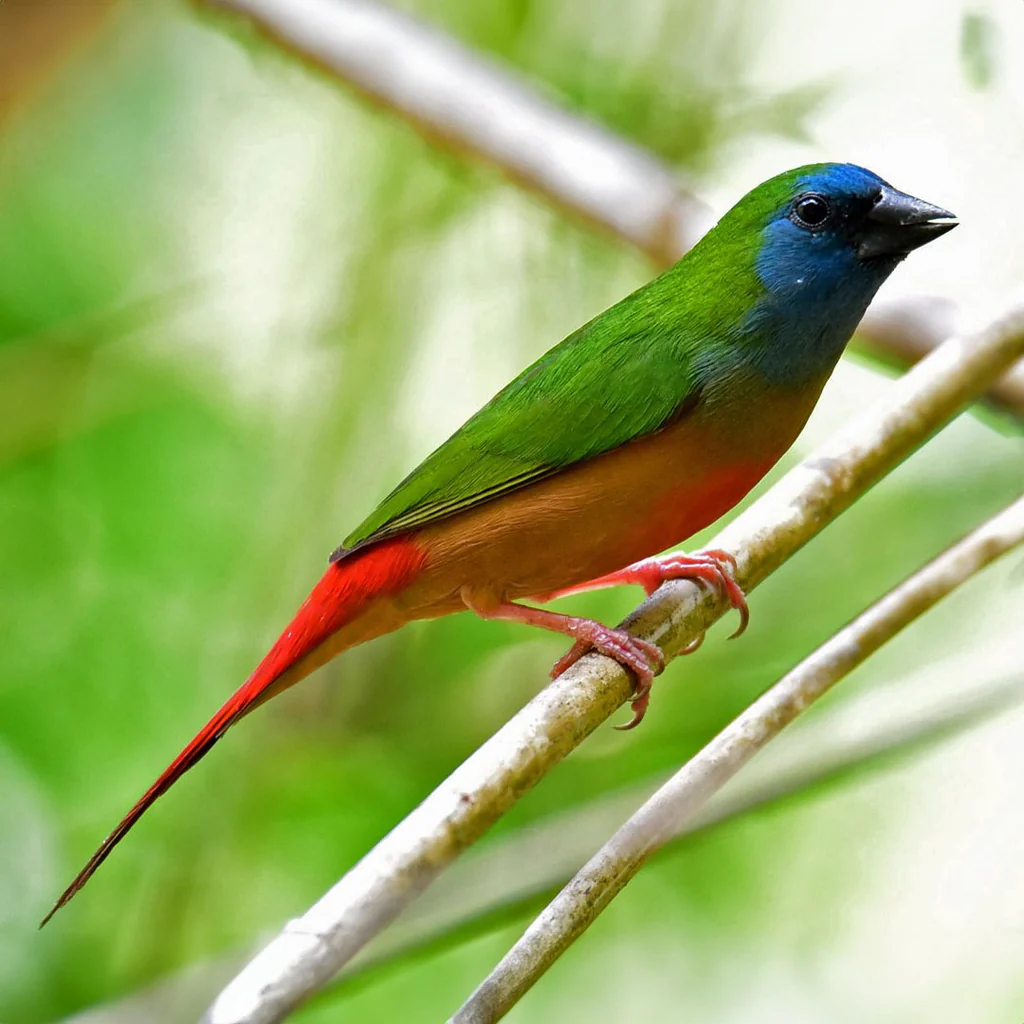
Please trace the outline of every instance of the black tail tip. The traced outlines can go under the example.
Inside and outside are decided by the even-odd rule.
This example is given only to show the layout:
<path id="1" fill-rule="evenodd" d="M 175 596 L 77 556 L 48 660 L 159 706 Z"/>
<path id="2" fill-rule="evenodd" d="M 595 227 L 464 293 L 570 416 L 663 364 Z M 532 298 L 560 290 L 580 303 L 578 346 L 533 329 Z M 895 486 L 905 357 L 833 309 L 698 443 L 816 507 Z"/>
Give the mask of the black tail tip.
<path id="1" fill-rule="evenodd" d="M 50 910 L 39 923 L 38 928 L 39 930 L 43 929 L 56 913 L 60 909 L 63 907 L 66 901 L 62 899 L 57 901 Z"/>
<path id="2" fill-rule="evenodd" d="M 88 879 L 88 875 L 84 878 L 80 875 L 60 896 L 52 907 L 39 923 L 38 928 L 41 929 L 53 918 L 56 913 L 69 903 L 72 898 L 76 895 Z"/>

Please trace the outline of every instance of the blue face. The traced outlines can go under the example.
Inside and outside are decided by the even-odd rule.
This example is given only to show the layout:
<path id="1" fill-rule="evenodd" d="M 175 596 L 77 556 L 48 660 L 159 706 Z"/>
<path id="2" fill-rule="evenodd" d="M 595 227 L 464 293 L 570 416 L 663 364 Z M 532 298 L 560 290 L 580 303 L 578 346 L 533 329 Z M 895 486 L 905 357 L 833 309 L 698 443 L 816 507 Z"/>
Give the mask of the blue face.
<path id="1" fill-rule="evenodd" d="M 778 210 L 765 229 L 763 245 L 757 264 L 759 276 L 770 291 L 794 298 L 803 291 L 809 290 L 822 298 L 832 297 L 848 288 L 877 287 L 899 262 L 900 256 L 891 256 L 883 260 L 862 260 L 858 255 L 856 241 L 876 203 L 881 199 L 884 190 L 894 191 L 885 181 L 866 169 L 851 164 L 837 164 L 798 180 L 796 195 Z"/>
<path id="2" fill-rule="evenodd" d="M 763 244 L 756 262 L 756 271 L 767 292 L 752 310 L 744 329 L 765 343 L 757 346 L 760 368 L 770 379 L 799 384 L 830 370 L 879 287 L 906 253 L 892 253 L 866 258 L 860 254 L 859 243 L 870 215 L 886 192 L 897 192 L 874 173 L 852 164 L 831 164 L 798 180 L 793 197 L 777 211 L 763 231 Z"/>

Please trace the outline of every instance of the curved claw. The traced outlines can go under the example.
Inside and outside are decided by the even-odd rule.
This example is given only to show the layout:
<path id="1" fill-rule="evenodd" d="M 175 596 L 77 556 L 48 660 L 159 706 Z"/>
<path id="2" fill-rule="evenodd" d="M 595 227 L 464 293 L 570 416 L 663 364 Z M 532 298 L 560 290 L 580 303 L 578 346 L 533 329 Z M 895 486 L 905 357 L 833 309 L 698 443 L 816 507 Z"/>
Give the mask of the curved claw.
<path id="1" fill-rule="evenodd" d="M 706 636 L 706 632 L 701 632 L 700 634 L 680 651 L 680 656 L 691 654 L 698 650 L 702 646 Z"/>
<path id="2" fill-rule="evenodd" d="M 658 674 L 664 670 L 665 660 L 664 653 L 657 645 L 633 636 L 623 631 L 603 627 L 599 627 L 604 636 L 597 642 L 588 637 L 579 639 L 553 666 L 550 673 L 551 678 L 556 678 L 586 654 L 595 650 L 617 661 L 625 667 L 640 675 L 651 671 L 646 662 L 651 662 L 655 668 L 652 674 Z M 641 656 L 642 664 L 638 671 L 636 660 L 637 651 Z"/>
<path id="3" fill-rule="evenodd" d="M 652 675 L 653 682 L 653 675 L 659 674 L 664 670 L 666 662 L 664 654 L 660 647 L 654 643 L 637 638 L 630 637 L 632 646 L 638 647 L 645 657 L 654 667 Z"/>
<path id="4" fill-rule="evenodd" d="M 731 571 L 735 572 L 738 567 L 737 560 L 733 554 L 723 549 L 706 549 L 692 557 L 703 557 L 719 563 L 724 562 L 728 564 Z"/>
<path id="5" fill-rule="evenodd" d="M 735 579 L 736 557 L 721 549 L 709 549 L 692 555 L 678 554 L 644 560 L 619 571 L 589 582 L 587 588 L 627 583 L 640 584 L 649 596 L 664 582 L 676 579 L 702 581 L 717 589 L 739 614 L 740 623 L 729 639 L 739 637 L 749 625 L 749 610 L 744 592 Z M 573 630 L 576 640 L 571 649 L 553 665 L 552 677 L 558 676 L 591 650 L 596 650 L 614 659 L 635 674 L 637 682 L 632 703 L 633 717 L 628 724 L 614 727 L 620 730 L 633 730 L 643 719 L 649 706 L 651 685 L 655 674 L 663 670 L 665 662 L 663 653 L 658 646 L 613 629 L 582 619 Z M 690 654 L 697 650 L 705 640 L 702 632 L 680 654 Z M 572 589 L 558 593 L 576 592 Z"/>
<path id="6" fill-rule="evenodd" d="M 632 719 L 626 724 L 612 726 L 619 731 L 630 731 L 640 724 L 646 715 L 650 701 L 650 686 L 642 690 L 638 684 L 631 706 L 633 713 Z M 702 632 L 678 653 L 681 656 L 693 653 L 701 647 L 705 639 L 706 633 Z"/>
<path id="7" fill-rule="evenodd" d="M 636 696 L 631 702 L 631 708 L 633 712 L 633 716 L 629 722 L 621 725 L 616 725 L 612 727 L 618 731 L 630 731 L 640 724 L 644 718 L 647 712 L 650 700 L 650 691 L 649 689 L 641 695 Z"/>
<path id="8" fill-rule="evenodd" d="M 732 606 L 738 612 L 740 619 L 739 627 L 728 637 L 733 639 L 741 635 L 748 627 L 750 615 L 745 593 L 736 581 L 734 574 L 737 568 L 736 558 L 729 552 L 719 549 L 710 549 L 700 554 L 707 557 L 719 572 L 717 584 Z"/>
<path id="9" fill-rule="evenodd" d="M 661 649 L 655 644 L 632 635 L 624 630 L 611 628 L 593 620 L 564 615 L 510 602 L 478 602 L 472 590 L 465 587 L 461 595 L 466 606 L 483 617 L 525 623 L 571 636 L 576 640 L 572 648 L 554 666 L 552 674 L 557 676 L 590 650 L 595 650 L 611 658 L 635 675 L 633 708 L 638 711 L 634 725 L 643 717 L 654 676 L 665 668 L 665 656 Z"/>
<path id="10" fill-rule="evenodd" d="M 724 585 L 723 589 L 732 606 L 738 613 L 740 621 L 736 629 L 729 635 L 728 639 L 735 639 L 745 632 L 749 624 L 750 614 L 744 593 L 731 575 L 723 575 Z"/>

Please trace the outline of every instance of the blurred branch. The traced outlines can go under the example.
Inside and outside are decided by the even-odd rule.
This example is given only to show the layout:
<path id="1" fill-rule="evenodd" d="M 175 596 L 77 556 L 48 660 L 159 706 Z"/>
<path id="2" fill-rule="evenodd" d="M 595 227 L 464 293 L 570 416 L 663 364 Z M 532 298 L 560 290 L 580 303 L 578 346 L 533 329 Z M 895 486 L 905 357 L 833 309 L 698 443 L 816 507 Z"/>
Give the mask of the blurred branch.
<path id="1" fill-rule="evenodd" d="M 1024 701 L 1024 675 L 991 678 L 964 691 L 957 673 L 955 688 L 936 694 L 931 670 L 913 683 L 903 682 L 841 704 L 830 714 L 802 721 L 793 731 L 790 741 L 770 748 L 751 770 L 711 798 L 708 805 L 681 823 L 661 852 L 673 850 L 691 836 L 801 794 L 817 796 L 827 791 L 824 785 L 862 777 L 862 772 L 931 749 L 937 742 L 976 727 Z M 666 780 L 663 775 L 548 817 L 467 853 L 414 907 L 368 945 L 333 980 L 333 985 L 371 976 L 372 972 L 392 968 L 402 959 L 442 948 L 468 935 L 476 935 L 531 908 L 541 896 L 552 895 L 571 878 L 578 864 Z M 133 1024 L 140 1020 L 183 1020 L 197 1018 L 206 1002 L 245 961 L 238 953 L 198 963 L 133 993 L 74 1015 L 66 1024 Z"/>
<path id="2" fill-rule="evenodd" d="M 325 983 L 426 888 L 463 851 L 479 838 L 504 812 L 631 696 L 632 680 L 616 662 L 590 654 L 548 686 L 461 766 L 300 918 L 292 922 L 225 989 L 204 1018 L 213 1024 L 274 1022 Z M 724 529 L 712 544 L 736 556 L 738 583 L 749 592 L 924 441 L 1024 353 L 1024 307 L 1016 307 L 985 330 L 968 338 L 949 340 L 890 387 L 886 400 L 811 455 Z M 661 646 L 670 660 L 729 609 L 719 593 L 682 581 L 664 585 L 625 620 L 624 627 Z"/>
<path id="3" fill-rule="evenodd" d="M 405 14 L 369 0 L 197 0 L 207 6 L 225 8 L 246 16 L 268 36 L 324 69 L 407 122 L 432 141 L 486 162 L 534 194 L 598 225 L 638 247 L 661 267 L 677 261 L 697 240 L 715 219 L 707 206 L 679 185 L 674 173 L 657 156 L 538 95 L 523 78 Z M 885 361 L 911 365 L 953 333 L 949 315 L 921 314 L 929 299 L 918 299 L 882 314 L 870 309 L 857 335 L 860 348 Z M 987 400 L 1024 421 L 1024 365 L 992 388 Z"/>
<path id="4" fill-rule="evenodd" d="M 486 1024 L 501 1019 L 589 926 L 647 861 L 694 813 L 759 751 L 809 706 L 900 631 L 989 564 L 1024 541 L 1024 501 L 1024 496 L 893 589 L 789 672 L 723 730 L 668 781 L 606 842 L 537 918 L 454 1016 L 453 1024 Z"/>
<path id="5" fill-rule="evenodd" d="M 692 246 L 713 220 L 709 209 L 679 188 L 673 174 L 652 155 L 595 124 L 571 114 L 533 92 L 519 77 L 405 14 L 368 0 L 199 0 L 209 6 L 226 8 L 247 16 L 277 42 L 311 60 L 410 124 L 433 142 L 483 160 L 529 190 L 625 238 L 665 265 Z"/>
<path id="6" fill-rule="evenodd" d="M 935 347 L 936 339 L 944 339 L 953 333 L 956 320 L 955 304 L 946 298 L 919 297 L 875 302 L 858 328 L 857 339 L 860 349 L 877 358 L 893 363 L 901 368 L 916 363 Z M 1020 422 L 1024 422 L 1024 361 L 1019 361 L 987 390 L 986 398 L 991 405 L 1010 414 Z"/>
<path id="7" fill-rule="evenodd" d="M 4 0 L 0 9 L 0 123 L 22 102 L 46 81 L 90 34 L 96 30 L 113 7 L 113 0 L 50 0 L 44 4 L 36 0 Z"/>

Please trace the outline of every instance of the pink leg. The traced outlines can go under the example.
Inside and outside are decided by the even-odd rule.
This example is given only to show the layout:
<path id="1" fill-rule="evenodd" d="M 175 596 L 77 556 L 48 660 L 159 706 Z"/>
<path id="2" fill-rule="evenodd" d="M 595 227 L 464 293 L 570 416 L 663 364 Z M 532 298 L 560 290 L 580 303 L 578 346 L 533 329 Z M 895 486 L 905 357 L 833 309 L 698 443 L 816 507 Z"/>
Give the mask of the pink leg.
<path id="1" fill-rule="evenodd" d="M 581 655 L 593 649 L 611 658 L 636 675 L 635 695 L 632 703 L 634 718 L 625 728 L 634 728 L 645 714 L 655 673 L 663 670 L 665 662 L 663 652 L 654 644 L 635 637 L 624 631 L 605 626 L 595 621 L 508 602 L 494 604 L 478 604 L 464 592 L 463 599 L 469 609 L 485 619 L 498 619 L 523 623 L 571 636 L 577 640 L 573 650 L 582 645 Z M 552 677 L 560 675 L 563 658 L 552 671 Z"/>
<path id="2" fill-rule="evenodd" d="M 746 629 L 749 619 L 749 611 L 744 593 L 734 579 L 736 563 L 733 555 L 720 549 L 709 549 L 691 555 L 676 553 L 643 560 L 612 573 L 544 596 L 544 600 L 592 590 L 630 584 L 640 584 L 649 596 L 665 581 L 679 579 L 704 581 L 721 592 L 740 614 L 740 624 L 731 637 L 737 637 Z"/>

